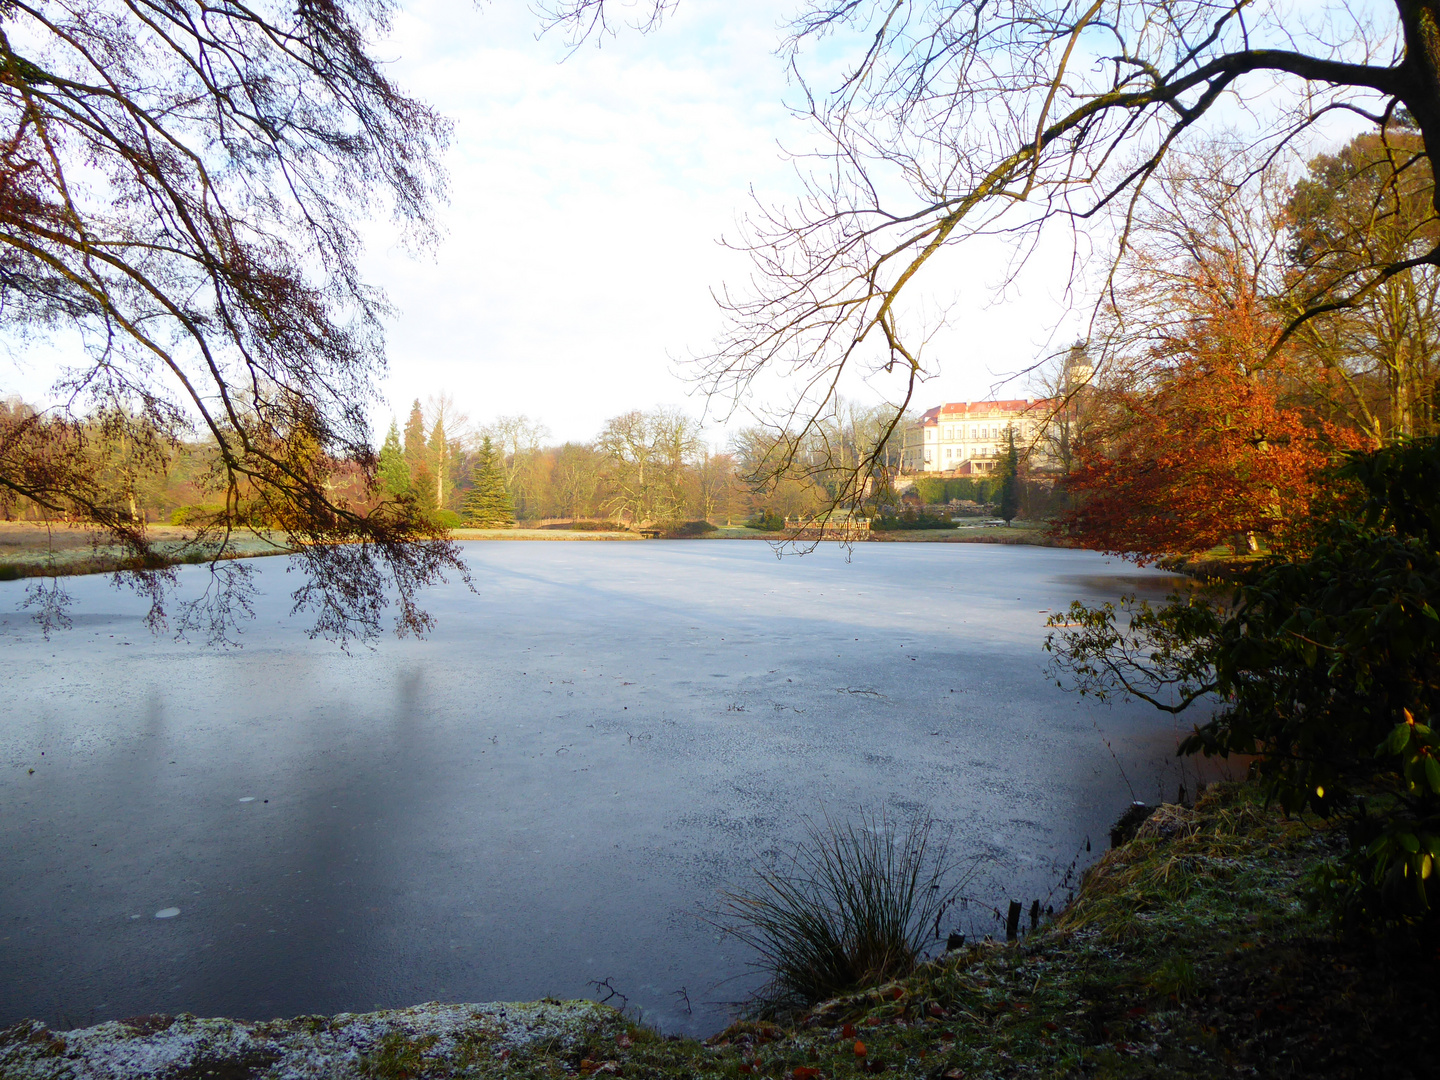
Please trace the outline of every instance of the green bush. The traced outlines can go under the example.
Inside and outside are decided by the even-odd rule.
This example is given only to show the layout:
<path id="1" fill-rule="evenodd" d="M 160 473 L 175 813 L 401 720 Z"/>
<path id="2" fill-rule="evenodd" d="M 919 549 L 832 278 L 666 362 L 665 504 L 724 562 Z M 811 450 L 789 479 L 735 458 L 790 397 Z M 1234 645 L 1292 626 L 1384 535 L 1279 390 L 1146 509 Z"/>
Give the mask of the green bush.
<path id="1" fill-rule="evenodd" d="M 176 526 L 183 526 L 193 524 L 203 524 L 224 514 L 226 508 L 222 505 L 207 505 L 191 504 L 178 507 L 170 514 L 170 524 Z"/>
<path id="2" fill-rule="evenodd" d="M 776 511 L 769 509 L 764 509 L 744 523 L 746 527 L 762 531 L 783 531 L 785 527 L 784 518 Z"/>
<path id="3" fill-rule="evenodd" d="M 435 525 L 445 529 L 456 529 L 464 527 L 464 522 L 460 514 L 452 510 L 442 509 L 432 513 L 431 518 Z"/>
<path id="4" fill-rule="evenodd" d="M 950 519 L 911 510 L 906 510 L 897 516 L 882 515 L 871 519 L 871 530 L 878 531 L 922 530 L 939 529 L 954 529 L 957 523 Z"/>
<path id="5" fill-rule="evenodd" d="M 717 527 L 706 520 L 693 520 L 672 524 L 664 529 L 663 535 L 669 538 L 689 538 L 701 536 L 717 531 Z"/>
<path id="6" fill-rule="evenodd" d="M 992 479 L 969 477 L 950 478 L 936 477 L 916 477 L 911 489 L 923 505 L 935 505 L 956 501 L 970 501 L 980 503 L 993 502 L 998 484 Z"/>
<path id="7" fill-rule="evenodd" d="M 1046 642 L 1082 693 L 1137 696 L 1175 712 L 1199 700 L 1219 702 L 1215 713 L 1180 744 L 1182 754 L 1255 756 L 1254 771 L 1285 810 L 1344 816 L 1349 833 L 1349 851 L 1314 884 L 1314 895 L 1345 918 L 1358 922 L 1440 920 L 1440 741 L 1433 729 L 1440 701 L 1440 440 L 1427 438 L 1351 457 L 1335 479 L 1361 492 L 1312 526 L 1310 550 L 1299 556 L 1268 558 L 1227 597 L 1174 598 L 1161 609 L 1128 603 L 1129 627 L 1122 626 L 1112 605 L 1091 609 L 1079 604 L 1052 621 L 1073 627 Z"/>
<path id="8" fill-rule="evenodd" d="M 922 504 L 931 505 L 948 501 L 947 489 L 952 482 L 939 477 L 920 477 L 915 479 L 913 487 Z"/>

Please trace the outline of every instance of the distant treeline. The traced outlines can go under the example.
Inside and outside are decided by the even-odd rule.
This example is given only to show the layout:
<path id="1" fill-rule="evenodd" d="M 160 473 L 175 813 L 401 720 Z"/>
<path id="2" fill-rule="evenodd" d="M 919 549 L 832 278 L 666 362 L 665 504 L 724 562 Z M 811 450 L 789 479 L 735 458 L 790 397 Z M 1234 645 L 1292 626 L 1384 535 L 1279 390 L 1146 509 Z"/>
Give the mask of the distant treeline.
<path id="1" fill-rule="evenodd" d="M 887 481 L 899 472 L 899 435 L 890 435 L 886 411 L 841 403 L 804 443 L 777 429 L 756 426 L 739 430 L 722 449 L 704 442 L 698 421 L 675 408 L 627 412 L 608 421 L 594 441 L 553 443 L 545 424 L 519 414 L 473 425 L 448 394 L 413 403 L 403 423 L 392 421 L 372 460 L 335 462 L 329 467 L 329 489 L 361 511 L 392 499 L 414 500 L 425 514 L 446 527 L 464 526 L 477 482 L 498 471 L 517 521 L 606 520 L 627 524 L 694 521 L 798 521 L 835 507 L 868 515 L 899 508 L 902 501 Z M 246 508 L 245 521 L 256 526 L 269 525 L 263 505 L 247 506 L 245 492 L 216 489 L 223 475 L 214 443 L 185 430 L 158 431 L 145 419 L 126 414 L 124 424 L 100 409 L 81 421 L 51 419 L 15 398 L 0 402 L 0 454 L 23 436 L 33 461 L 37 443 L 82 456 L 97 491 L 117 516 L 133 521 L 198 524 L 214 517 L 228 498 Z M 959 500 L 985 505 L 995 500 L 997 480 L 918 478 L 904 501 L 938 504 Z M 37 518 L 44 515 L 24 495 L 0 491 L 0 518 Z M 876 478 L 855 498 L 846 483 L 869 459 Z"/>

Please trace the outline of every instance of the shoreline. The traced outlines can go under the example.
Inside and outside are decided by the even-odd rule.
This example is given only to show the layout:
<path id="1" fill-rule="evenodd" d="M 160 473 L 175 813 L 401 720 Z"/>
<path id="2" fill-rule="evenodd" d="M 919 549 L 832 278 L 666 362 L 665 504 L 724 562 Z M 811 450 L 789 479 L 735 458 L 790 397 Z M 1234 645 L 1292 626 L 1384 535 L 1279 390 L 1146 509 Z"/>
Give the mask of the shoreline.
<path id="1" fill-rule="evenodd" d="M 1072 903 L 1014 943 L 967 943 L 921 966 L 912 975 L 826 1003 L 783 1021 L 741 1020 L 705 1040 L 667 1036 L 593 1001 L 426 1005 L 380 1012 L 257 1022 L 150 1015 L 64 1033 L 27 1020 L 0 1032 L 0 1072 L 9 1080 L 198 1080 L 219 1075 L 301 1080 L 348 1076 L 382 1079 L 619 1076 L 660 1080 L 762 1076 L 778 1080 L 847 1080 L 881 1072 L 917 1080 L 1088 1075 L 1175 1078 L 1290 1075 L 1367 1078 L 1381 1059 L 1389 1077 L 1425 1077 L 1440 1039 L 1427 1014 L 1430 962 L 1402 948 L 1378 949 L 1374 939 L 1345 940 L 1301 903 L 1300 886 L 1341 844 L 1337 831 L 1317 820 L 1284 819 L 1251 783 L 1217 784 L 1192 807 L 1162 805 L 1129 842 L 1107 852 L 1085 873 Z"/>
<path id="2" fill-rule="evenodd" d="M 102 535 L 85 527 L 61 525 L 51 529 L 31 522 L 0 522 L 0 582 L 38 577 L 78 576 L 202 564 L 217 558 L 213 550 L 188 549 L 194 532 L 183 526 L 155 524 L 147 527 L 163 557 L 168 548 L 177 555 L 156 565 L 142 564 L 114 545 L 104 544 Z M 1049 537 L 1040 526 L 962 526 L 954 530 L 913 530 L 819 539 L 778 532 L 761 532 L 740 526 L 722 526 L 709 535 L 663 538 L 689 542 L 721 540 L 761 541 L 773 544 L 850 543 L 909 543 L 988 544 L 1051 547 L 1073 546 Z M 522 528 L 504 529 L 459 529 L 450 530 L 450 540 L 481 542 L 632 542 L 648 539 L 636 532 Z M 229 549 L 217 556 L 221 560 L 256 558 L 292 554 L 294 550 L 274 535 L 243 534 L 232 537 Z"/>

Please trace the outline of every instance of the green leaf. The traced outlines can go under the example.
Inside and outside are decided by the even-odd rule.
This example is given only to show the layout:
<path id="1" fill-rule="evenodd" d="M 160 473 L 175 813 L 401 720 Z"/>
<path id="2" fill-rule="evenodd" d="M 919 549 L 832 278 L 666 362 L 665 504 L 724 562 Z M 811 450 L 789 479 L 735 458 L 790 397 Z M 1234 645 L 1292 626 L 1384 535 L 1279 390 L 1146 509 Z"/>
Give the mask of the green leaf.
<path id="1" fill-rule="evenodd" d="M 1424 760 L 1425 775 L 1430 787 L 1433 792 L 1440 793 L 1440 762 L 1428 755 Z"/>

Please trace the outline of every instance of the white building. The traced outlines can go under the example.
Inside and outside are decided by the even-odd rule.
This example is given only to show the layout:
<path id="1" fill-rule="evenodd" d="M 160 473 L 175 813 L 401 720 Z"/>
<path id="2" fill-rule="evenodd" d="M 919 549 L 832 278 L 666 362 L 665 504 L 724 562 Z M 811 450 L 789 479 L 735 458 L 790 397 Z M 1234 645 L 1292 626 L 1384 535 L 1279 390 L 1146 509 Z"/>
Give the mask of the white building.
<path id="1" fill-rule="evenodd" d="M 1049 459 L 1042 436 L 1057 404 L 1050 400 L 1011 399 L 997 401 L 949 403 L 928 410 L 905 433 L 902 470 L 913 473 L 948 473 L 962 475 L 985 475 L 993 472 L 1006 445 L 1006 430 L 1013 427 L 1017 446 L 1033 468 L 1044 468 Z"/>

